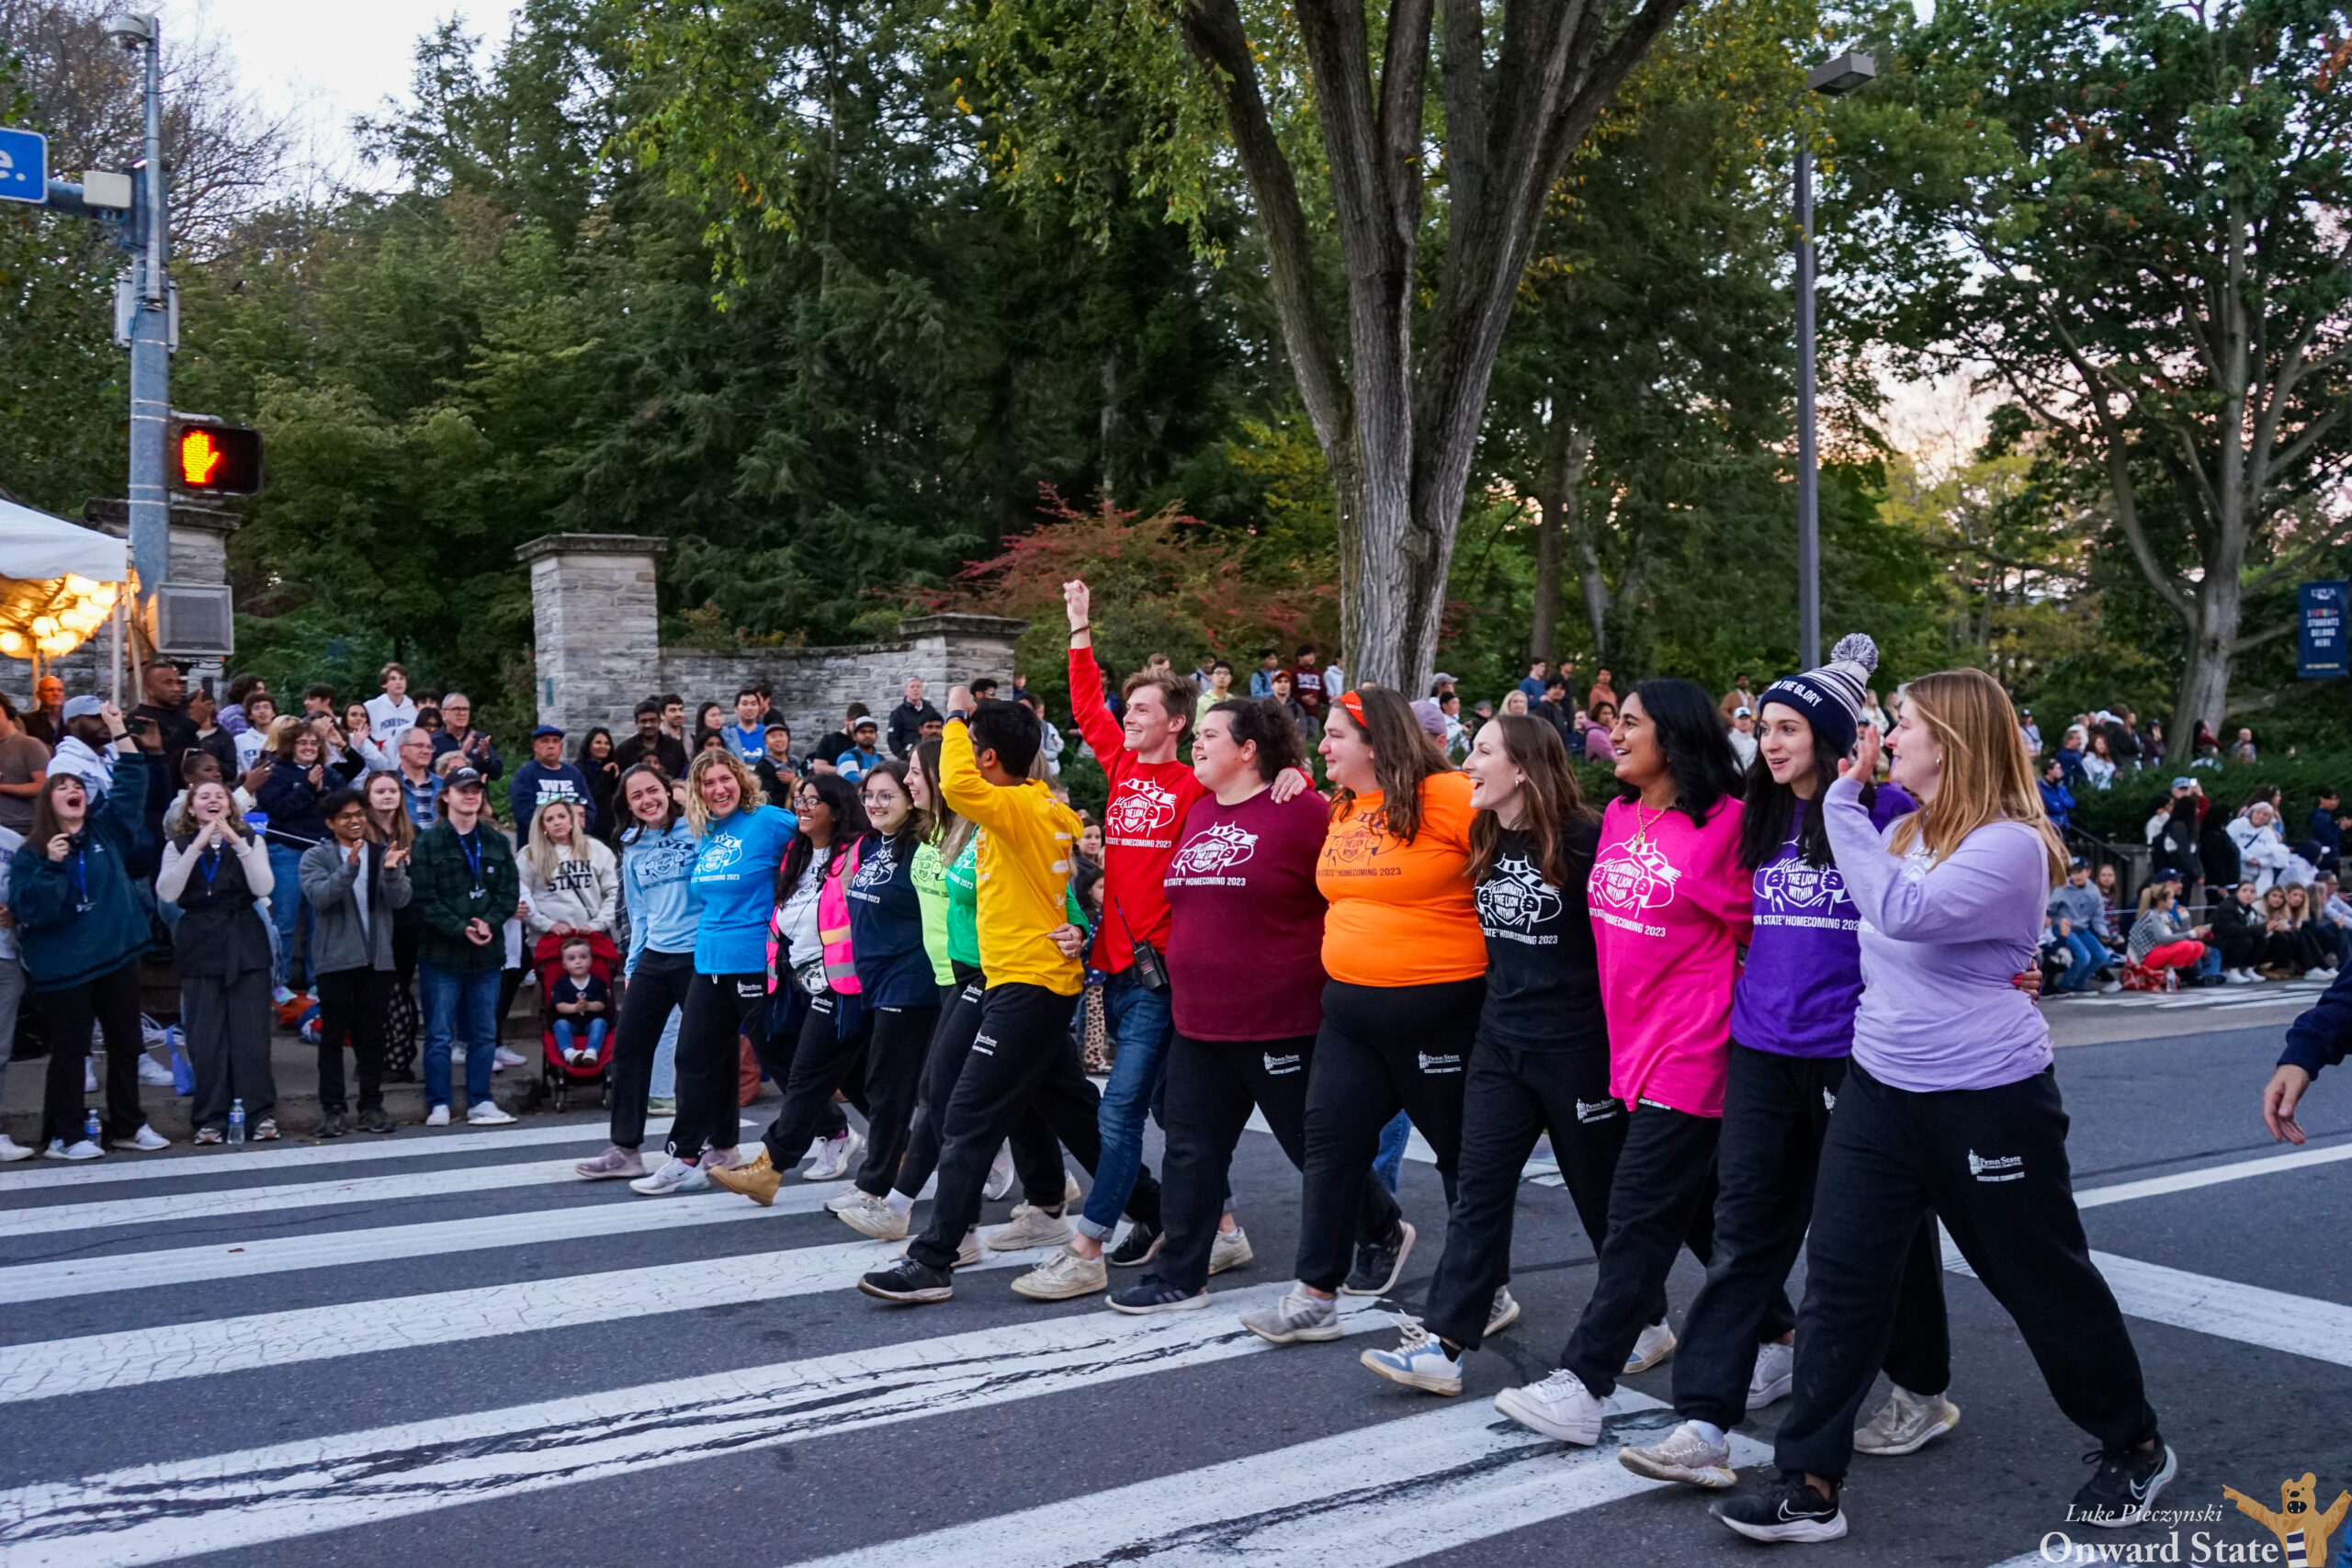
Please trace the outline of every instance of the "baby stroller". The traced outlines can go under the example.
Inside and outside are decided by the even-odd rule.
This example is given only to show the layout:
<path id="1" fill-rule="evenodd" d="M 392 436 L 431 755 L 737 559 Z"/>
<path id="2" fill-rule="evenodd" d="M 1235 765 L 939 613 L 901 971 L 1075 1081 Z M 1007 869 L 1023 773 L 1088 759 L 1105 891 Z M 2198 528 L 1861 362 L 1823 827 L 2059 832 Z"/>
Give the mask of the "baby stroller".
<path id="1" fill-rule="evenodd" d="M 577 1065 L 565 1060 L 558 1041 L 554 1006 L 557 985 L 566 977 L 561 955 L 564 945 L 576 938 L 550 935 L 540 940 L 534 950 L 533 962 L 540 995 L 540 1020 L 542 1027 L 542 1077 L 557 1113 L 566 1111 L 569 1095 L 573 1089 L 594 1085 L 600 1107 L 605 1103 L 617 1017 L 616 1006 L 606 1013 L 606 1030 L 595 1062 Z M 583 933 L 592 952 L 591 973 L 611 987 L 618 970 L 618 956 L 613 942 L 602 933 Z"/>

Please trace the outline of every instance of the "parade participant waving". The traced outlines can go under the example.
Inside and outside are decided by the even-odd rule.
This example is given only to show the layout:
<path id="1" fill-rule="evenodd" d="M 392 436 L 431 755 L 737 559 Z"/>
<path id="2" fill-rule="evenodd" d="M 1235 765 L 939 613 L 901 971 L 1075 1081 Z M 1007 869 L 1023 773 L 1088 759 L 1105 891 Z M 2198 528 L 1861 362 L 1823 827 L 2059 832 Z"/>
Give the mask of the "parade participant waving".
<path id="1" fill-rule="evenodd" d="M 1372 1247 L 1356 1242 L 1363 1171 L 1374 1160 L 1382 1129 L 1402 1110 L 1433 1147 L 1450 1201 L 1453 1194 L 1464 1070 L 1485 992 L 1487 963 L 1470 874 L 1471 781 L 1446 764 L 1402 694 L 1377 686 L 1340 694 L 1329 708 L 1319 750 L 1338 794 L 1317 863 L 1317 884 L 1329 902 L 1322 949 L 1327 982 L 1307 1092 L 1306 1178 L 1295 1288 L 1272 1306 L 1242 1315 L 1243 1325 L 1274 1344 L 1340 1337 L 1335 1292 L 1379 1296 L 1393 1289 L 1414 1243 L 1414 1228 L 1400 1218 L 1395 1234 Z"/>
<path id="2" fill-rule="evenodd" d="M 1408 1325 L 1396 1349 L 1364 1351 L 1362 1364 L 1389 1381 L 1446 1395 L 1462 1391 L 1461 1354 L 1517 1318 L 1519 1308 L 1508 1292 L 1514 1212 L 1526 1161 L 1545 1133 L 1588 1236 L 1608 1235 L 1610 1188 L 1627 1128 L 1624 1108 L 1611 1091 L 1609 1050 L 1586 887 L 1600 834 L 1555 725 L 1532 716 L 1505 715 L 1480 728 L 1464 769 L 1473 784 L 1473 876 L 1487 958 L 1487 990 L 1464 1088 L 1461 1162 L 1444 1248 L 1420 1323 Z"/>
<path id="3" fill-rule="evenodd" d="M 1685 1237 L 1704 1262 L 1727 1054 L 1736 951 L 1751 934 L 1751 875 L 1738 862 L 1742 818 L 1735 757 L 1712 698 L 1688 680 L 1643 681 L 1626 698 L 1611 737 L 1615 774 L 1625 793 L 1606 808 L 1588 893 L 1611 1051 L 1611 1092 L 1633 1111 L 1613 1179 L 1594 1289 L 1554 1374 L 1540 1382 L 1499 1393 L 1495 1407 L 1522 1425 L 1567 1443 L 1595 1444 L 1617 1377 L 1662 1360 L 1675 1343 L 1660 1316 L 1667 1274 Z"/>
<path id="4" fill-rule="evenodd" d="M 700 907 L 695 943 L 695 976 L 686 995 L 677 1052 L 677 1112 L 669 1142 L 670 1158 L 651 1175 L 631 1183 L 632 1190 L 653 1197 L 707 1189 L 711 1172 L 739 1163 L 740 1113 L 739 1035 L 765 1040 L 767 931 L 777 872 L 798 823 L 792 813 L 766 804 L 754 775 L 741 760 L 720 748 L 695 755 L 685 776 L 685 815 L 699 845 L 689 886 Z"/>
<path id="5" fill-rule="evenodd" d="M 1793 1366 L 1793 1317 L 1783 1291 L 1812 1214 L 1820 1145 L 1844 1079 L 1862 986 L 1858 912 L 1844 886 L 1821 814 L 1821 798 L 1853 750 L 1877 649 L 1859 634 L 1838 641 L 1830 665 L 1778 682 L 1760 694 L 1759 753 L 1746 782 L 1740 863 L 1753 873 L 1753 938 L 1735 993 L 1719 1148 L 1713 1249 L 1706 1283 L 1688 1312 L 1674 1367 L 1674 1404 L 1685 1421 L 1658 1444 L 1621 1450 L 1621 1461 L 1639 1474 L 1718 1488 L 1735 1483 L 1725 1429 L 1789 1393 Z M 1951 1368 L 1939 1246 L 1931 1220 L 1924 1220 L 1912 1237 L 1885 1366 L 1895 1391 L 1859 1443 L 1867 1452 L 1908 1453 L 1952 1428 L 1960 1413 L 1944 1396 Z M 1916 808 L 1900 787 L 1863 783 L 1860 802 L 1880 829 Z"/>
<path id="6" fill-rule="evenodd" d="M 1965 669 L 1920 678 L 1904 691 L 1894 741 L 1893 781 L 1924 803 L 1922 809 L 1878 829 L 1861 797 L 1881 754 L 1875 733 L 1862 735 L 1853 761 L 1822 796 L 1830 846 L 1860 915 L 1863 989 L 1849 1064 L 1822 1148 L 1798 1324 L 1792 1400 L 1774 1439 L 1778 1475 L 1760 1491 L 1717 1503 L 1714 1514 L 1737 1533 L 1761 1540 L 1824 1540 L 1846 1534 L 1838 1494 L 1854 1442 L 1853 1419 L 1879 1369 L 1907 1251 L 1923 1216 L 1938 1217 L 1976 1276 L 2014 1320 L 2064 1413 L 2098 1439 L 2098 1468 L 2076 1495 L 2068 1519 L 2109 1528 L 2143 1521 L 2178 1466 L 2145 1396 L 2140 1363 L 2113 1294 L 2090 1258 L 2073 1191 L 2048 1026 L 2011 978 L 2033 955 L 2045 900 L 2065 868 L 2067 853 L 2046 821 L 2010 701 L 1988 674 Z"/>

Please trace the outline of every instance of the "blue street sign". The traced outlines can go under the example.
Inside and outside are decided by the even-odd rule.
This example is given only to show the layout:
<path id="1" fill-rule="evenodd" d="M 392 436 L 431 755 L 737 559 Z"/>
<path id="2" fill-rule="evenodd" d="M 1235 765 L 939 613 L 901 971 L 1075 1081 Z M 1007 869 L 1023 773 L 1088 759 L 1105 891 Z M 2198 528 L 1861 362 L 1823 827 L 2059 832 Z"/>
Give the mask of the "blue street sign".
<path id="1" fill-rule="evenodd" d="M 2338 677 L 2352 673 L 2352 665 L 2348 665 L 2346 618 L 2348 587 L 2345 581 L 2307 581 L 2300 585 L 2298 639 L 2298 677 L 2303 679 Z"/>
<path id="2" fill-rule="evenodd" d="M 39 132 L 0 127 L 0 199 L 43 205 L 47 198 L 46 138 Z"/>

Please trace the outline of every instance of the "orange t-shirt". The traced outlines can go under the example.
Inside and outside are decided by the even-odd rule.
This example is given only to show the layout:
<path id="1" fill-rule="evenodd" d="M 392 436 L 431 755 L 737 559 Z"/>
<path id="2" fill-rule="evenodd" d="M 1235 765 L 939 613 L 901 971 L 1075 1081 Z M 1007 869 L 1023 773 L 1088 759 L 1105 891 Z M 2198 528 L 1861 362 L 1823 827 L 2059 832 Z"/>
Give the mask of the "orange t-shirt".
<path id="1" fill-rule="evenodd" d="M 1459 981 L 1485 975 L 1487 959 L 1468 870 L 1472 783 L 1464 773 L 1431 774 L 1421 785 L 1421 822 L 1409 845 L 1387 833 L 1381 793 L 1360 794 L 1330 826 L 1317 863 L 1317 886 L 1329 902 L 1323 941 L 1324 969 L 1332 979 L 1367 987 L 1391 987 Z"/>

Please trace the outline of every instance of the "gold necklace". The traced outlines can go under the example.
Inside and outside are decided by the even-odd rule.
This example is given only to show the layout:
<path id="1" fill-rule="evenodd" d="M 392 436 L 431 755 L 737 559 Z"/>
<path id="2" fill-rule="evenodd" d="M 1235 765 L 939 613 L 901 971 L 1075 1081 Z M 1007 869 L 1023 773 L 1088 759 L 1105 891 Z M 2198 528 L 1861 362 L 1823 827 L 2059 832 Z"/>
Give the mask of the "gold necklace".
<path id="1" fill-rule="evenodd" d="M 1672 808 L 1671 805 L 1660 807 L 1655 816 L 1645 818 L 1643 814 L 1645 809 L 1637 798 L 1634 803 L 1636 825 L 1632 842 L 1640 845 L 1647 845 L 1650 840 L 1650 829 L 1662 819 Z"/>

